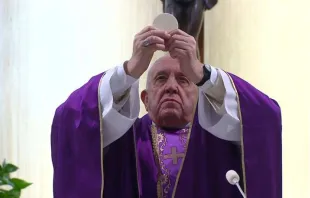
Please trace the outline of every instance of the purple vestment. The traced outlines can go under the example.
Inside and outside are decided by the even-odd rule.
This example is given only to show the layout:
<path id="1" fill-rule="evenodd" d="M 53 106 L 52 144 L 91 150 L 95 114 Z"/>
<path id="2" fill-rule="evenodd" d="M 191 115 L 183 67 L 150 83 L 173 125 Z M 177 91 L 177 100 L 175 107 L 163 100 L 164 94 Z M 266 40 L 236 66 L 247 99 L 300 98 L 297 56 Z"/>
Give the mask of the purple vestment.
<path id="1" fill-rule="evenodd" d="M 153 198 L 164 195 L 173 195 L 177 198 L 202 197 L 211 198 L 242 198 L 237 189 L 226 181 L 225 175 L 228 170 L 233 169 L 241 175 L 241 185 L 246 192 L 248 198 L 282 198 L 282 176 L 281 113 L 278 104 L 243 80 L 233 75 L 229 74 L 237 92 L 239 103 L 242 126 L 242 137 L 241 146 L 218 138 L 206 131 L 199 125 L 197 112 L 192 125 L 192 130 L 185 130 L 175 137 L 171 133 L 166 137 L 166 143 L 180 141 L 180 147 L 168 146 L 163 141 L 159 141 L 161 130 L 155 130 L 148 115 L 138 119 L 126 134 L 116 141 L 109 145 L 108 151 L 104 154 L 103 149 L 103 135 L 101 117 L 101 108 L 98 98 L 98 89 L 103 73 L 94 77 L 82 87 L 72 93 L 69 97 L 56 111 L 52 126 L 51 140 L 54 171 L 54 198 L 131 198 Z M 182 141 L 187 142 L 187 150 L 182 150 Z M 183 156 L 179 153 L 184 153 L 183 160 L 177 159 Z M 169 181 L 165 178 L 170 173 Z"/>

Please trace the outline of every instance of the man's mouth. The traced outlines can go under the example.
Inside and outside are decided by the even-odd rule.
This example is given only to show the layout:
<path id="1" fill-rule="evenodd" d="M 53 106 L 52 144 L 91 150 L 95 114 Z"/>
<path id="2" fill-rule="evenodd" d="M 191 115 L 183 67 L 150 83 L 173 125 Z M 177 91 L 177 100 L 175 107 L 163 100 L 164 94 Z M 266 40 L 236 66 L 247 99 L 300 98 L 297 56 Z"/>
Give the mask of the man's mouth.
<path id="1" fill-rule="evenodd" d="M 173 99 L 165 99 L 161 102 L 163 103 L 168 102 L 174 102 L 179 103 L 177 100 Z"/>

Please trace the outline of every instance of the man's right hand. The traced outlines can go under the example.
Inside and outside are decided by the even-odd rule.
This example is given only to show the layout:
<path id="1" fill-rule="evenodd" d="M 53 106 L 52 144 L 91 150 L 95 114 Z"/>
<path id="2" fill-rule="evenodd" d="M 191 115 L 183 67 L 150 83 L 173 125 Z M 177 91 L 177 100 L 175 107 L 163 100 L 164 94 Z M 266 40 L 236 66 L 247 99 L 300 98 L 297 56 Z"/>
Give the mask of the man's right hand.
<path id="1" fill-rule="evenodd" d="M 131 59 L 124 66 L 124 68 L 127 74 L 137 79 L 146 71 L 152 59 L 154 52 L 158 50 L 165 51 L 166 51 L 165 41 L 167 41 L 170 37 L 170 36 L 167 32 L 160 30 L 156 29 L 155 27 L 149 26 L 140 31 L 138 34 L 136 34 L 133 44 L 133 53 Z"/>

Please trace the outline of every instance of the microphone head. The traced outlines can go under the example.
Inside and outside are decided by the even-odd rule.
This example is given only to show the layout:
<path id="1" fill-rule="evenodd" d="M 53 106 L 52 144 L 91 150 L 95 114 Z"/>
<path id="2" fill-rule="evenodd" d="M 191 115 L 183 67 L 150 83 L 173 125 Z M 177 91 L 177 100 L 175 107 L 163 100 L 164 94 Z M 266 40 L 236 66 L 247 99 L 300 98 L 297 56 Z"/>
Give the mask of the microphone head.
<path id="1" fill-rule="evenodd" d="M 229 170 L 228 172 L 227 170 L 226 177 L 227 181 L 231 184 L 234 185 L 239 182 L 240 178 L 238 174 L 233 170 Z"/>

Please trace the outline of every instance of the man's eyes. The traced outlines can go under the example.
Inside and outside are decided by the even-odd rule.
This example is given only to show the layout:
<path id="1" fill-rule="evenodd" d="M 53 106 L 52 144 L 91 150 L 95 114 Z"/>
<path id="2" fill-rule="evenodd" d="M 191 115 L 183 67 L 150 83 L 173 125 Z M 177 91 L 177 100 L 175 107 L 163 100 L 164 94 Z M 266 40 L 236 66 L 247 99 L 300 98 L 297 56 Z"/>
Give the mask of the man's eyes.
<path id="1" fill-rule="evenodd" d="M 189 80 L 185 77 L 180 77 L 179 80 L 180 82 L 185 83 L 189 83 Z"/>
<path id="2" fill-rule="evenodd" d="M 155 79 L 158 80 L 163 80 L 167 78 L 166 76 L 162 75 L 159 76 Z"/>
<path id="3" fill-rule="evenodd" d="M 177 79 L 177 82 L 184 84 L 182 83 L 189 83 L 190 81 L 184 76 L 179 76 L 181 77 L 177 77 L 176 81 Z M 168 77 L 164 75 L 160 75 L 156 77 L 156 81 L 160 81 L 161 82 L 165 80 L 167 80 Z"/>

